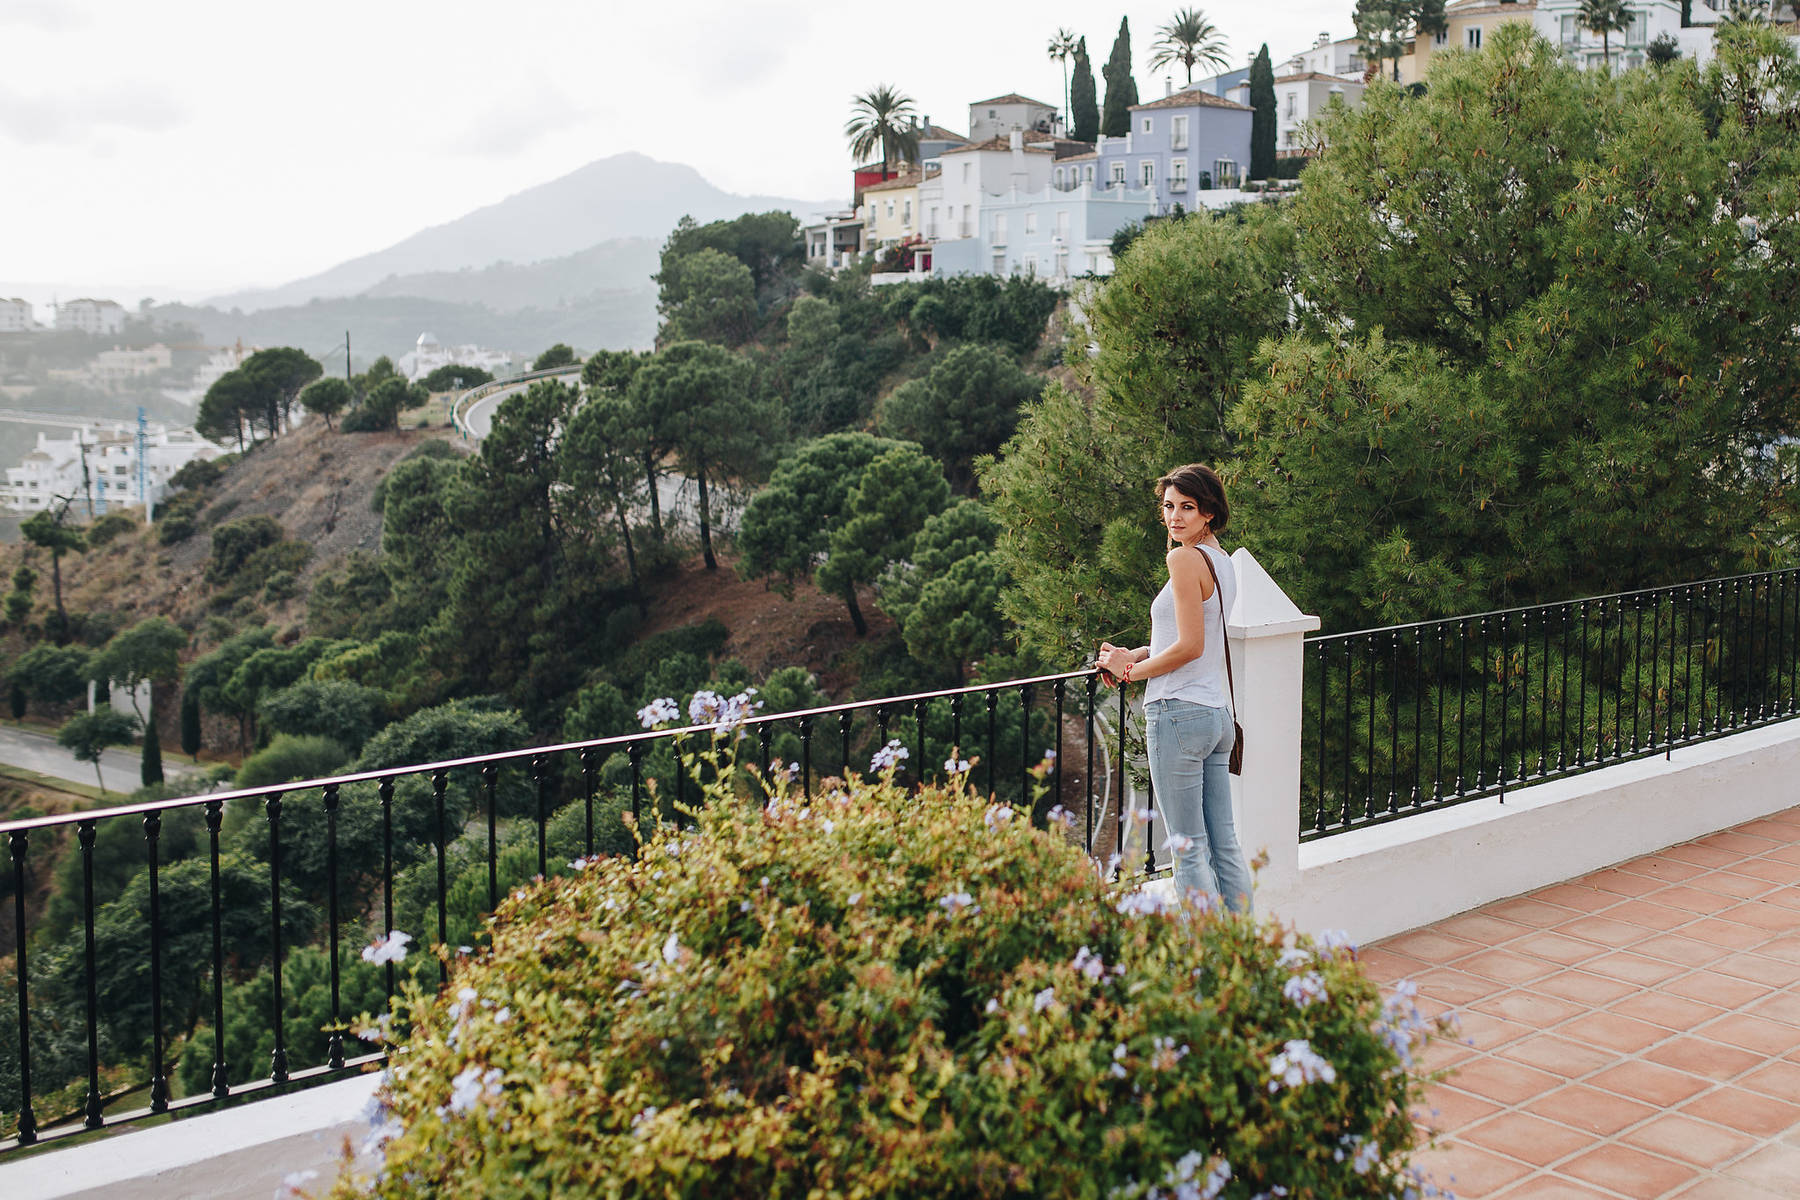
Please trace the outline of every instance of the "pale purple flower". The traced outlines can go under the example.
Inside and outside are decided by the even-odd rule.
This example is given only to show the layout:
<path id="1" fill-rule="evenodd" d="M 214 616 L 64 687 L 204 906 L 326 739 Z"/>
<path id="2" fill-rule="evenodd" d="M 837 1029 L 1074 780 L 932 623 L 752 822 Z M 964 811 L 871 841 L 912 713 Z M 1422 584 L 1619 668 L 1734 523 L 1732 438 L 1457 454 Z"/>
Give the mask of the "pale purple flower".
<path id="1" fill-rule="evenodd" d="M 632 1117 L 631 1129 L 640 1137 L 648 1136 L 649 1131 L 647 1127 L 654 1119 L 659 1111 L 656 1106 L 647 1106 Z"/>
<path id="2" fill-rule="evenodd" d="M 968 773 L 972 766 L 968 760 L 956 758 L 954 755 L 945 761 L 944 766 L 945 773 L 951 775 L 960 775 Z"/>
<path id="3" fill-rule="evenodd" d="M 1072 963 L 1075 970 L 1083 974 L 1091 981 L 1098 981 L 1105 974 L 1105 965 L 1102 956 L 1090 952 L 1090 948 L 1084 945 L 1079 950 Z"/>
<path id="4" fill-rule="evenodd" d="M 870 772 L 879 773 L 900 770 L 903 762 L 910 757 L 910 751 L 897 739 L 891 739 L 871 757 Z"/>
<path id="5" fill-rule="evenodd" d="M 725 709 L 726 700 L 716 692 L 709 689 L 703 689 L 693 694 L 688 704 L 688 715 L 690 724 L 698 725 L 711 723 L 719 718 Z"/>
<path id="6" fill-rule="evenodd" d="M 1309 971 L 1304 974 L 1290 977 L 1283 985 L 1283 996 L 1298 1008 L 1305 1009 L 1312 1004 L 1328 1000 L 1329 996 L 1322 977 L 1317 971 Z"/>
<path id="7" fill-rule="evenodd" d="M 1064 825 L 1066 827 L 1072 827 L 1076 821 L 1076 814 L 1059 804 L 1055 806 L 1045 815 L 1048 822 Z"/>
<path id="8" fill-rule="evenodd" d="M 447 1112 L 458 1114 L 468 1111 L 479 1099 L 497 1097 L 501 1094 L 500 1082 L 504 1074 L 497 1068 L 490 1068 L 484 1072 L 480 1064 L 469 1066 L 453 1078 L 451 1095 Z"/>
<path id="9" fill-rule="evenodd" d="M 975 904 L 971 895 L 965 891 L 960 891 L 943 896 L 938 902 L 945 910 L 948 915 L 953 917 L 966 908 L 972 916 L 980 911 L 979 905 Z"/>
<path id="10" fill-rule="evenodd" d="M 650 729 L 671 723 L 679 719 L 681 712 L 672 698 L 665 697 L 656 699 L 638 711 L 637 716 L 642 728 Z"/>
<path id="11" fill-rule="evenodd" d="M 1041 1013 L 1055 1002 L 1055 987 L 1051 986 L 1043 989 L 1034 995 L 1033 1008 L 1034 1013 Z"/>
<path id="12" fill-rule="evenodd" d="M 1338 1076 L 1332 1064 L 1314 1051 L 1305 1038 L 1286 1041 L 1283 1051 L 1276 1055 L 1270 1064 L 1269 1091 L 1274 1092 L 1316 1082 L 1333 1083 Z"/>
<path id="13" fill-rule="evenodd" d="M 1117 902 L 1116 908 L 1119 913 L 1126 915 L 1154 915 L 1168 911 L 1171 906 L 1159 893 L 1144 889 L 1127 894 Z"/>
<path id="14" fill-rule="evenodd" d="M 1297 947 L 1290 947 L 1283 950 L 1278 959 L 1278 965 L 1282 970 L 1292 971 L 1306 965 L 1312 961 L 1312 956 L 1307 950 Z"/>
<path id="15" fill-rule="evenodd" d="M 994 829 L 1011 820 L 1014 815 L 1014 810 L 1008 805 L 993 805 L 988 809 L 984 819 L 985 823 L 990 829 Z"/>
<path id="16" fill-rule="evenodd" d="M 1354 955 L 1359 947 L 1345 930 L 1324 930 L 1316 937 L 1315 943 L 1321 952 L 1329 955 L 1345 949 Z"/>
<path id="17" fill-rule="evenodd" d="M 363 961 L 378 965 L 403 961 L 407 954 L 407 945 L 414 940 L 410 935 L 398 930 L 391 930 L 385 939 L 378 940 L 363 949 L 360 955 Z"/>
<path id="18" fill-rule="evenodd" d="M 1195 844 L 1195 838 L 1173 832 L 1170 832 L 1166 838 L 1162 848 L 1176 854 L 1180 854 L 1192 848 Z"/>
<path id="19" fill-rule="evenodd" d="M 661 953 L 665 962 L 672 963 L 676 962 L 680 956 L 681 947 L 677 933 L 671 931 L 663 945 Z"/>
<path id="20" fill-rule="evenodd" d="M 287 1174 L 275 1193 L 275 1200 L 288 1200 L 305 1195 L 303 1188 L 306 1183 L 318 1176 L 318 1172 L 313 1170 L 305 1170 Z"/>

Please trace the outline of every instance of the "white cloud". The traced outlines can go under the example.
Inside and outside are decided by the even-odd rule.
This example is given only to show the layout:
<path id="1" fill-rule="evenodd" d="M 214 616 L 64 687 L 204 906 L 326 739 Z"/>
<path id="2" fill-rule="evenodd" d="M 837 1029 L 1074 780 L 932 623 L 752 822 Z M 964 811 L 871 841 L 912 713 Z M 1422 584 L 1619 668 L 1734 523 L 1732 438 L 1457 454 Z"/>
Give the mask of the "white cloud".
<path id="1" fill-rule="evenodd" d="M 87 27 L 89 23 L 87 14 L 65 0 L 12 0 L 0 8 L 0 25 L 15 26 L 52 33 L 72 32 Z"/>
<path id="2" fill-rule="evenodd" d="M 153 86 L 141 84 L 116 85 L 103 90 L 55 97 L 26 95 L 0 84 L 0 135 L 28 145 L 105 144 L 104 134 L 116 131 L 153 135 L 177 128 L 186 121 L 186 113 L 172 96 Z"/>

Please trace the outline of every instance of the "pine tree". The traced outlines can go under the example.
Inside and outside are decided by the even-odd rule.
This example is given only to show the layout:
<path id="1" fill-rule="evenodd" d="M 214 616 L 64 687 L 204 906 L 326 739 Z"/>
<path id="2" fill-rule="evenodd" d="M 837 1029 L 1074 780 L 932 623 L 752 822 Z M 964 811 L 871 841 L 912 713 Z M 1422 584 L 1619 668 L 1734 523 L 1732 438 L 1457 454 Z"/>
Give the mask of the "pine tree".
<path id="1" fill-rule="evenodd" d="M 1253 112 L 1251 132 L 1249 178 L 1263 181 L 1274 176 L 1276 164 L 1276 99 L 1271 59 L 1265 42 L 1250 67 L 1249 80 L 1250 101 Z"/>
<path id="2" fill-rule="evenodd" d="M 184 688 L 180 709 L 180 742 L 182 751 L 197 760 L 197 754 L 202 745 L 202 734 L 201 711 L 198 695 Z"/>
<path id="3" fill-rule="evenodd" d="M 145 726 L 140 777 L 144 787 L 163 782 L 165 777 L 163 770 L 159 736 L 153 722 Z"/>
<path id="4" fill-rule="evenodd" d="M 1072 126 L 1071 135 L 1075 141 L 1095 142 L 1100 130 L 1100 116 L 1097 99 L 1097 90 L 1084 37 L 1079 40 L 1075 54 L 1070 105 Z"/>
<path id="5" fill-rule="evenodd" d="M 1106 92 L 1100 132 L 1109 137 L 1122 137 L 1130 132 L 1130 108 L 1139 102 L 1137 88 L 1133 77 L 1128 18 L 1122 18 L 1120 28 L 1103 73 L 1106 83 Z"/>

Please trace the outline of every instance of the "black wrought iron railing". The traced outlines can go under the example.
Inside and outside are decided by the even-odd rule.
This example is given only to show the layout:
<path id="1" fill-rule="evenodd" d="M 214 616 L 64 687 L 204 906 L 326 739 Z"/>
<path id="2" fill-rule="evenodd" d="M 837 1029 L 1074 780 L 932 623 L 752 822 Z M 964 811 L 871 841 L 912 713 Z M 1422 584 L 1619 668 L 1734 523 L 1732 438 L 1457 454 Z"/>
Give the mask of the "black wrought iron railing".
<path id="1" fill-rule="evenodd" d="M 716 726 L 704 724 L 251 789 L 0 822 L 10 868 L 0 872 L 0 1125 L 13 1134 L 0 1151 L 165 1113 L 184 1113 L 358 1070 L 381 1055 L 361 1052 L 345 1023 L 361 1012 L 383 1010 L 405 974 L 444 979 L 448 964 L 427 954 L 400 960 L 386 934 L 397 929 L 454 951 L 480 942 L 481 918 L 518 884 L 576 866 L 576 858 L 635 850 L 632 829 L 680 819 L 700 787 L 676 757 L 679 745 L 708 745 Z M 972 786 L 1056 820 L 1115 875 L 1155 871 L 1154 821 L 1121 813 L 1123 695 L 1103 690 L 1093 670 L 749 717 L 731 732 L 738 756 L 785 770 L 808 797 L 829 777 L 868 772 L 871 755 L 895 740 L 907 751 L 902 779 L 940 780 L 966 760 Z"/>
<path id="2" fill-rule="evenodd" d="M 1301 825 L 1303 841 L 1505 792 L 1512 789 L 1757 727 L 1796 715 L 1796 673 L 1800 665 L 1800 570 L 1783 570 L 1306 639 L 1303 702 Z"/>

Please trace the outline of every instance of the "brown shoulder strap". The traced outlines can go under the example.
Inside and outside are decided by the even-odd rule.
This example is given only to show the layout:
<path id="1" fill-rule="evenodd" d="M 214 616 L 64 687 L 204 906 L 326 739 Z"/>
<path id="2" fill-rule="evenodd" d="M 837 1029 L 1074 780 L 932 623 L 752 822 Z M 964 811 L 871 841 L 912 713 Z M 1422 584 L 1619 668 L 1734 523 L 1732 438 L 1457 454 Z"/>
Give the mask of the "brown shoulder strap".
<path id="1" fill-rule="evenodd" d="M 1215 585 L 1215 597 L 1218 601 L 1221 611 L 1221 632 L 1223 639 L 1225 660 L 1227 665 L 1228 687 L 1231 698 L 1233 711 L 1235 714 L 1235 692 L 1229 643 L 1229 635 L 1226 628 L 1227 616 L 1223 606 L 1222 589 L 1216 569 L 1209 554 L 1197 543 L 1194 548 L 1201 554 Z"/>

